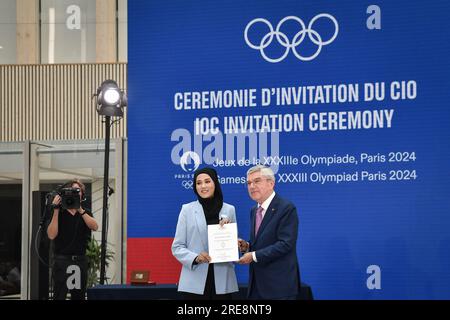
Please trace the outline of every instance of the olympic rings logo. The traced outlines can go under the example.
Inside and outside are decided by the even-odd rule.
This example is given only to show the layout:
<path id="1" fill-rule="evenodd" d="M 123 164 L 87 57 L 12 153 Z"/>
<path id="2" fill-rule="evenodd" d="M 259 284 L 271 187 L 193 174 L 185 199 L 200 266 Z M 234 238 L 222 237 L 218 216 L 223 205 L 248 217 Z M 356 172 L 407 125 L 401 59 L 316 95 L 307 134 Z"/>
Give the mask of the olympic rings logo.
<path id="1" fill-rule="evenodd" d="M 192 189 L 193 187 L 193 181 L 191 180 L 183 180 L 181 183 L 184 188 L 187 189 Z"/>
<path id="2" fill-rule="evenodd" d="M 331 15 L 326 13 L 322 13 L 315 16 L 309 23 L 307 29 L 303 20 L 295 16 L 288 16 L 282 19 L 277 25 L 275 30 L 270 22 L 263 18 L 257 18 L 248 23 L 244 32 L 244 37 L 247 44 L 251 49 L 259 50 L 263 58 L 267 61 L 273 63 L 277 63 L 285 59 L 291 49 L 297 58 L 302 61 L 311 61 L 319 55 L 322 49 L 322 47 L 331 43 L 336 39 L 339 31 L 339 26 L 337 20 Z M 322 39 L 321 35 L 317 31 L 313 29 L 313 25 L 319 18 L 329 18 L 334 25 L 335 31 L 331 38 L 327 40 Z M 262 38 L 259 44 L 253 44 L 248 37 L 248 30 L 256 23 L 263 23 L 267 25 L 270 31 L 264 36 Z M 297 47 L 304 41 L 306 35 L 317 47 L 316 51 L 311 56 L 303 56 L 297 51 Z M 274 38 L 285 48 L 285 50 L 281 57 L 277 58 L 268 57 L 264 50 L 273 42 Z M 290 20 L 296 21 L 300 26 L 300 31 L 295 34 L 291 42 L 286 34 L 280 31 L 283 24 Z"/>

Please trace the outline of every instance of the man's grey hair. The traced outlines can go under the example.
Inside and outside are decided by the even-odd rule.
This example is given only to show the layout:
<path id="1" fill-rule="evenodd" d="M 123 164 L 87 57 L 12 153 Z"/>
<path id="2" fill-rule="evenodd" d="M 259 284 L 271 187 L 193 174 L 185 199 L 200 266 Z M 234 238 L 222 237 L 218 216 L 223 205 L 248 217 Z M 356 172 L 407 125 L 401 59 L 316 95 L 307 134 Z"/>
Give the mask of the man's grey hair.
<path id="1" fill-rule="evenodd" d="M 255 172 L 261 172 L 261 175 L 268 179 L 274 181 L 275 183 L 275 177 L 274 173 L 270 167 L 267 167 L 263 165 L 257 165 L 255 166 L 254 166 L 247 171 L 247 176 Z"/>

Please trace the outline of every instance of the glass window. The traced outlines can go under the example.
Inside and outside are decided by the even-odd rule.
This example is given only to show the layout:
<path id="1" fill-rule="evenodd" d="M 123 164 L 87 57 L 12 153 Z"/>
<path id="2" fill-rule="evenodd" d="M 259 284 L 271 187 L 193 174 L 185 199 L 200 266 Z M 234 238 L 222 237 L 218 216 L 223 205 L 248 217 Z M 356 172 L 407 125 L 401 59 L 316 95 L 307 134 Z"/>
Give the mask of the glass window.
<path id="1" fill-rule="evenodd" d="M 42 0 L 41 5 L 41 59 L 42 63 L 74 63 L 79 62 L 83 63 L 96 61 L 96 1 L 88 0 Z"/>
<path id="2" fill-rule="evenodd" d="M 127 62 L 127 22 L 128 24 L 127 15 L 127 0 L 119 0 L 118 5 L 118 44 L 119 42 L 118 54 L 119 62 Z"/>
<path id="3" fill-rule="evenodd" d="M 23 46 L 33 52 L 39 50 L 40 63 L 86 63 L 127 62 L 127 0 L 96 1 L 92 0 L 36 0 L 36 13 L 39 9 L 40 26 L 36 26 L 35 30 L 39 29 L 40 36 L 36 36 L 35 42 L 25 38 L 20 42 L 21 29 L 17 22 L 23 9 L 17 4 L 16 0 L 0 0 L 0 64 L 16 64 L 22 57 L 17 50 L 18 44 Z M 26 61 L 18 63 L 35 63 Z M 23 35 L 29 31 L 22 31 Z"/>
<path id="4" fill-rule="evenodd" d="M 75 140 L 61 141 L 44 141 L 37 149 L 39 168 L 39 174 L 40 190 L 46 192 L 51 191 L 74 178 L 80 179 L 86 187 L 86 194 L 81 204 L 83 208 L 93 213 L 99 227 L 98 231 L 92 232 L 92 236 L 99 245 L 101 238 L 103 203 L 104 164 L 105 146 L 103 140 Z M 109 233 L 108 246 L 117 258 L 115 263 L 111 262 L 107 269 L 107 281 L 113 281 L 121 276 L 120 262 L 121 246 L 121 226 L 119 221 L 122 215 L 122 208 L 115 206 L 117 194 L 115 192 L 121 171 L 116 169 L 118 164 L 117 156 L 121 157 L 121 153 L 116 153 L 116 143 L 113 139 L 110 144 L 109 163 L 109 190 L 107 223 L 115 227 Z M 88 287 L 98 284 L 98 266 L 92 265 L 88 272 Z M 52 252 L 50 252 L 48 261 L 52 261 Z M 54 290 L 50 287 L 50 297 Z M 98 253 L 95 251 L 90 254 Z"/>
<path id="5" fill-rule="evenodd" d="M 19 297 L 21 286 L 20 279 L 21 261 L 22 214 L 22 180 L 23 160 L 22 147 L 21 143 L 0 143 L 0 209 L 0 248 L 0 298 L 4 296 L 14 296 Z"/>
<path id="6" fill-rule="evenodd" d="M 6 295 L 8 299 L 20 297 L 20 272 L 29 273 L 31 277 L 23 284 L 25 289 L 22 295 L 27 298 L 27 291 L 30 296 L 36 298 L 45 296 L 45 292 L 37 292 L 35 287 L 31 287 L 33 283 L 32 277 L 41 277 L 36 271 L 38 262 L 36 253 L 51 266 L 51 254 L 48 250 L 49 242 L 43 229 L 36 230 L 34 224 L 33 231 L 28 233 L 29 241 L 33 241 L 31 246 L 27 246 L 26 252 L 22 252 L 22 238 L 31 221 L 32 214 L 36 214 L 35 208 L 43 213 L 43 208 L 35 207 L 36 191 L 41 198 L 41 207 L 45 202 L 48 192 L 54 190 L 63 183 L 77 177 L 86 185 L 86 192 L 82 202 L 82 206 L 93 213 L 98 225 L 102 227 L 104 156 L 105 151 L 104 140 L 76 140 L 66 141 L 44 141 L 33 143 L 30 152 L 30 158 L 24 162 L 30 164 L 29 182 L 33 195 L 30 204 L 30 211 L 22 217 L 22 207 L 26 200 L 22 198 L 22 187 L 26 184 L 23 179 L 24 161 L 24 143 L 0 143 L 0 209 L 0 267 L 0 301 Z M 115 192 L 123 189 L 122 182 L 122 167 L 124 158 L 122 152 L 117 152 L 115 148 L 121 148 L 121 140 L 111 140 L 109 159 L 109 181 L 107 225 L 111 223 L 114 227 L 108 234 L 108 248 L 114 253 L 115 259 L 107 268 L 107 280 L 116 283 L 122 278 L 121 270 L 122 244 L 122 192 Z M 89 269 L 89 286 L 95 285 L 98 281 L 98 269 Z M 101 236 L 100 229 L 92 234 L 99 243 Z M 52 291 L 50 275 L 49 280 L 49 297 Z"/>
<path id="7" fill-rule="evenodd" d="M 0 3 L 0 64 L 12 64 L 16 63 L 16 0 L 1 0 Z"/>

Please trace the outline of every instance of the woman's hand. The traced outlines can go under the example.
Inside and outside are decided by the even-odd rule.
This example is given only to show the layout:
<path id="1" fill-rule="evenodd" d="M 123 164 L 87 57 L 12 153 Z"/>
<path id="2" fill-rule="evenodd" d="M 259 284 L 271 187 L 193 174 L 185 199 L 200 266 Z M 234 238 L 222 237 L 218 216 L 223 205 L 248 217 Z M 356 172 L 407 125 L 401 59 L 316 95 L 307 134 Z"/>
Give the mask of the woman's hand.
<path id="1" fill-rule="evenodd" d="M 198 264 L 203 263 L 209 263 L 210 260 L 211 262 L 211 258 L 207 252 L 202 252 L 195 258 L 197 259 L 195 259 Z"/>
<path id="2" fill-rule="evenodd" d="M 226 224 L 230 223 L 230 220 L 227 218 L 222 218 L 219 223 L 220 225 L 220 227 L 222 227 Z"/>

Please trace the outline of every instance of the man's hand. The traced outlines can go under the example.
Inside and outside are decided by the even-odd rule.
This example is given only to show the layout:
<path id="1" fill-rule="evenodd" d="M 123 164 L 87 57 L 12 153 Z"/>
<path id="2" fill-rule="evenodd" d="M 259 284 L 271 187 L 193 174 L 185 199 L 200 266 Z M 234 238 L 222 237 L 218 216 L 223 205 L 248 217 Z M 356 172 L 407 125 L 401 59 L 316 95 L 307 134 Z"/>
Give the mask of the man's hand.
<path id="1" fill-rule="evenodd" d="M 253 260 L 252 254 L 251 252 L 247 252 L 249 253 L 245 253 L 239 260 L 238 263 L 241 264 L 249 264 L 254 261 Z"/>
<path id="2" fill-rule="evenodd" d="M 57 206 L 61 204 L 61 199 L 60 195 L 56 195 L 53 200 L 52 203 L 52 205 Z"/>
<path id="3" fill-rule="evenodd" d="M 238 241 L 238 243 L 239 249 L 241 253 L 246 252 L 248 251 L 249 247 L 249 243 L 244 240 L 239 238 Z"/>
<path id="4" fill-rule="evenodd" d="M 211 258 L 207 252 L 202 252 L 196 257 L 196 261 L 198 264 L 203 263 L 209 263 L 210 260 L 211 262 Z"/>

